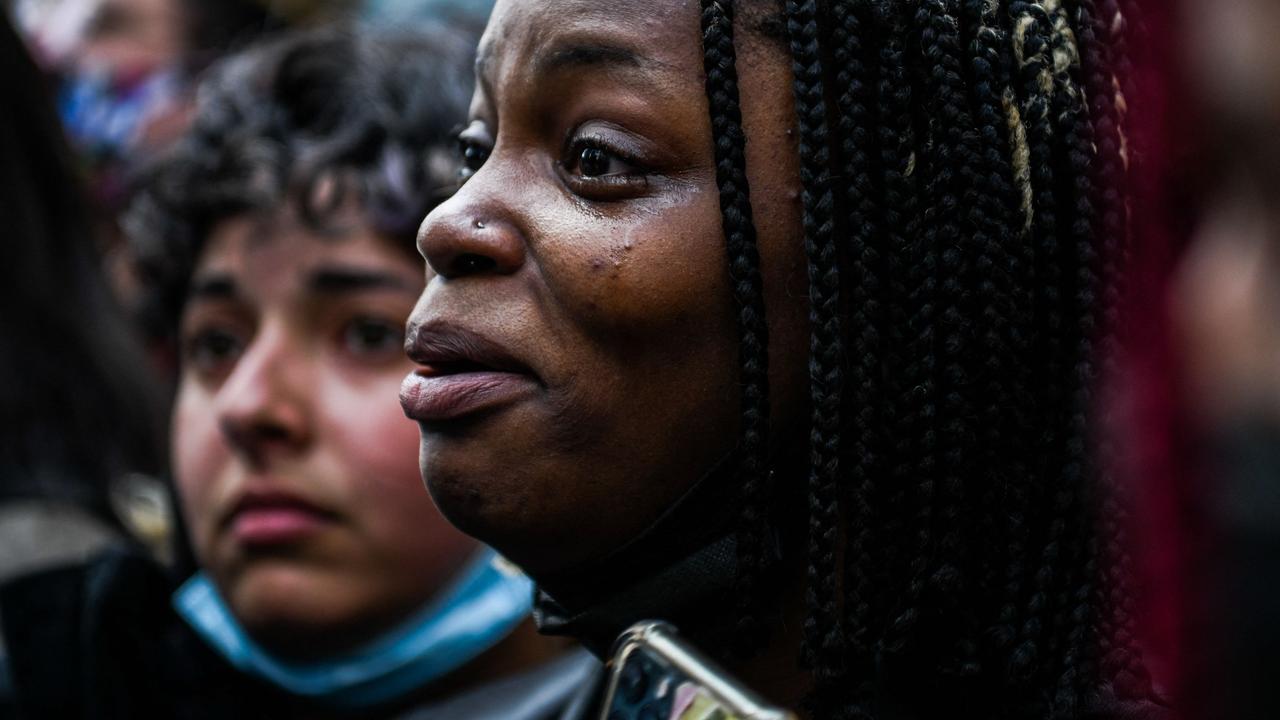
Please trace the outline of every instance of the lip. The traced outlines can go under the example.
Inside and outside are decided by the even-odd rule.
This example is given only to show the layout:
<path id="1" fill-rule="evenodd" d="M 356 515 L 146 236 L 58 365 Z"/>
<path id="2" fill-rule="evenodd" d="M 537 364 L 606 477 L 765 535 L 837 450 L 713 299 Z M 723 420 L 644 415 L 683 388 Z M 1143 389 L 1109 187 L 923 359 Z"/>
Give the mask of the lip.
<path id="1" fill-rule="evenodd" d="M 432 423 L 459 419 L 512 404 L 527 396 L 539 383 L 530 369 L 503 346 L 479 333 L 439 320 L 411 327 L 406 344 L 407 355 L 420 367 L 404 379 L 400 391 L 401 405 L 408 417 L 421 423 Z"/>
<path id="2" fill-rule="evenodd" d="M 241 546 L 260 547 L 292 544 L 302 541 L 324 529 L 336 520 L 333 514 L 294 494 L 277 491 L 252 491 L 244 494 L 234 505 L 226 520 L 231 535 Z"/>

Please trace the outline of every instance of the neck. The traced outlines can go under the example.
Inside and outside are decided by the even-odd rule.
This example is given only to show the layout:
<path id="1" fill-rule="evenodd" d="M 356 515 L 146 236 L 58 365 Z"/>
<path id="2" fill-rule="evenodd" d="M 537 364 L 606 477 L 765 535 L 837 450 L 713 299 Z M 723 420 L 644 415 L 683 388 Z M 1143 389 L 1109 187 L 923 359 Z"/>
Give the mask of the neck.
<path id="1" fill-rule="evenodd" d="M 532 619 L 526 619 L 501 641 L 474 659 L 431 685 L 424 694 L 424 700 L 444 698 L 495 679 L 512 676 L 534 668 L 550 660 L 571 648 L 574 644 L 567 639 L 546 637 L 538 634 Z"/>

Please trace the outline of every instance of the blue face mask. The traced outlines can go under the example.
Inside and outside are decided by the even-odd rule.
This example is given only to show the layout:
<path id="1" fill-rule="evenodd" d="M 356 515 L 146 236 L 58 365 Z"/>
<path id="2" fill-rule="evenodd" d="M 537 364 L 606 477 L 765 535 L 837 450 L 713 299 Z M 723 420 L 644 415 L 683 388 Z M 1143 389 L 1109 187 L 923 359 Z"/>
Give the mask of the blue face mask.
<path id="1" fill-rule="evenodd" d="M 297 696 L 322 702 L 331 707 L 355 710 L 382 704 L 405 696 L 467 663 L 502 639 L 529 614 L 532 597 L 532 582 L 488 549 L 459 573 L 456 581 L 422 610 L 398 627 L 347 655 L 307 663 L 286 662 L 273 657 L 246 634 L 205 572 L 198 573 L 180 587 L 173 597 L 174 608 L 209 644 L 239 670 L 258 677 Z"/>

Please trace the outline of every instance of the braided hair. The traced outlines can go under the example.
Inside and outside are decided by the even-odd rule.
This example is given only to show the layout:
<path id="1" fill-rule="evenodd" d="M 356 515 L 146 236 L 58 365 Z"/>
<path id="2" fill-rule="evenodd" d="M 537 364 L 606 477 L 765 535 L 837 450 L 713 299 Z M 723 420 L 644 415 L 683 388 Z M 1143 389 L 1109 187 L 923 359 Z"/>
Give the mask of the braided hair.
<path id="1" fill-rule="evenodd" d="M 962 702 L 968 716 L 1073 718 L 1083 715 L 1096 693 L 1116 687 L 1134 697 L 1149 692 L 1131 633 L 1118 505 L 1106 488 L 1092 437 L 1095 382 L 1107 364 L 1102 339 L 1113 322 L 1127 244 L 1125 94 L 1128 86 L 1124 3 L 1108 0 L 787 0 L 777 3 L 792 63 L 809 288 L 809 411 L 805 609 L 801 663 L 813 672 L 813 716 L 876 718 L 887 703 L 933 710 L 923 696 Z M 752 220 L 733 41 L 735 2 L 702 0 L 702 37 L 721 209 L 741 344 L 742 423 L 739 552 L 741 635 L 758 625 L 754 604 L 773 495 L 768 455 L 767 341 L 758 254 Z"/>

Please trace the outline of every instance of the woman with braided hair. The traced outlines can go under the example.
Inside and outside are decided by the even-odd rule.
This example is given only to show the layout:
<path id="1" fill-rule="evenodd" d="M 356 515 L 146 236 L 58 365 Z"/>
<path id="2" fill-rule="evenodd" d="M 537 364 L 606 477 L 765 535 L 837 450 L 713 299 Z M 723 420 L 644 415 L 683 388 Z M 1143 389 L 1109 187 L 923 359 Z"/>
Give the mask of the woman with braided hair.
<path id="1" fill-rule="evenodd" d="M 816 718 L 1030 718 L 1147 717 L 1156 710 L 1131 634 L 1120 532 L 1094 456 L 1092 385 L 1107 369 L 1105 342 L 1125 242 L 1124 15 L 1114 0 L 726 0 L 592 3 L 581 0 L 499 0 L 481 45 L 470 122 L 459 136 L 466 165 L 461 191 L 430 213 L 418 233 L 429 281 L 412 317 L 406 347 L 420 366 L 401 388 L 406 413 L 420 423 L 423 478 L 446 517 L 521 565 L 540 586 L 535 613 L 544 632 L 572 634 L 601 654 L 631 621 L 666 619 L 765 697 Z"/>

